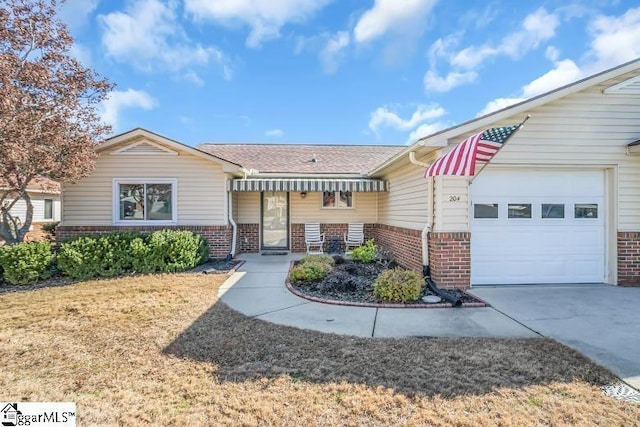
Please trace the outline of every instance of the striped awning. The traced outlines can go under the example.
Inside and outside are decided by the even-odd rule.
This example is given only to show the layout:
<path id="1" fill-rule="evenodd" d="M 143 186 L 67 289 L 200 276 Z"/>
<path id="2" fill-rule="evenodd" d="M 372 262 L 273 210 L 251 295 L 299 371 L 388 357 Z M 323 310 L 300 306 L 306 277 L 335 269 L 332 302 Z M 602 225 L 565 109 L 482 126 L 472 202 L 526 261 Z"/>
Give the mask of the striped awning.
<path id="1" fill-rule="evenodd" d="M 388 185 L 387 181 L 372 179 L 313 179 L 281 178 L 265 179 L 252 178 L 248 179 L 236 179 L 231 181 L 230 191 L 250 191 L 254 192 L 261 191 L 309 192 L 338 191 L 365 192 L 384 192 L 388 191 Z"/>

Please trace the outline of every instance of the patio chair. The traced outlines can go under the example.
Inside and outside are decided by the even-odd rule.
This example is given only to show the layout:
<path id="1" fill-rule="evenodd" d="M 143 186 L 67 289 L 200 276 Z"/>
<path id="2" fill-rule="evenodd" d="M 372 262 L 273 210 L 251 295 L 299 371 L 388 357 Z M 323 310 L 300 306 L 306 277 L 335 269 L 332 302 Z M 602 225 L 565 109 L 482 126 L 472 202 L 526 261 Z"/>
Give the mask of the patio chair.
<path id="1" fill-rule="evenodd" d="M 325 239 L 324 234 L 320 232 L 320 223 L 306 223 L 305 226 L 305 242 L 307 250 L 307 254 L 323 254 L 323 247 Z"/>
<path id="2" fill-rule="evenodd" d="M 364 223 L 348 223 L 348 232 L 344 235 L 345 247 L 345 253 L 347 254 L 351 253 L 350 247 L 354 248 L 362 245 L 364 241 Z"/>

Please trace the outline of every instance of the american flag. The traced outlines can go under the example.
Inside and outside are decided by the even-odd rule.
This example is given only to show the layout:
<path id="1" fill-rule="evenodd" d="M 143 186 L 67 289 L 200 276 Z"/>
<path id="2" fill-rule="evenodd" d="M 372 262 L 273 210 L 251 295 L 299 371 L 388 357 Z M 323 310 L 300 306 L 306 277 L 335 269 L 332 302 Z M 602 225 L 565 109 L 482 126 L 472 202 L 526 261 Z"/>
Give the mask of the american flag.
<path id="1" fill-rule="evenodd" d="M 514 126 L 491 128 L 483 131 L 468 138 L 456 146 L 453 150 L 442 156 L 432 163 L 425 173 L 425 177 L 446 175 L 455 176 L 475 176 L 476 162 L 487 162 L 495 155 L 512 133 L 518 129 L 521 125 L 512 125 Z"/>

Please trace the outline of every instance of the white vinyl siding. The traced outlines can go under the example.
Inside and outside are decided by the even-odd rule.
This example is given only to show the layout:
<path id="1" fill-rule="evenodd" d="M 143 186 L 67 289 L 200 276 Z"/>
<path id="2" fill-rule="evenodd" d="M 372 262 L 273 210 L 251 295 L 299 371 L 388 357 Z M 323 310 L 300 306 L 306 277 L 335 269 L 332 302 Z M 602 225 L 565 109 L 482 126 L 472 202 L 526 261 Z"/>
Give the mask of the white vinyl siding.
<path id="1" fill-rule="evenodd" d="M 33 207 L 33 216 L 32 223 L 60 221 L 60 214 L 61 210 L 60 205 L 60 200 L 58 195 L 35 193 L 31 193 L 30 195 Z M 11 213 L 14 217 L 18 217 L 23 223 L 26 217 L 26 202 L 22 199 L 17 201 L 13 208 L 11 209 Z M 45 219 L 45 199 L 53 200 L 53 218 L 49 219 Z"/>
<path id="2" fill-rule="evenodd" d="M 236 222 L 239 224 L 260 224 L 260 192 L 232 192 L 234 200 L 237 204 L 237 209 L 235 210 L 236 218 Z"/>
<path id="3" fill-rule="evenodd" d="M 368 192 L 353 192 L 353 207 L 348 209 L 322 209 L 322 192 L 308 192 L 305 198 L 301 197 L 300 193 L 292 192 L 289 199 L 290 207 L 290 223 L 297 223 L 313 222 L 328 223 L 345 223 L 352 222 L 373 223 L 377 223 L 377 202 L 378 194 L 384 193 Z"/>
<path id="4" fill-rule="evenodd" d="M 184 152 L 174 156 L 144 155 L 140 154 L 132 155 L 121 154 L 112 156 L 107 152 L 102 152 L 97 160 L 95 169 L 91 175 L 75 184 L 64 184 L 64 205 L 62 223 L 67 226 L 97 225 L 113 225 L 113 179 L 118 177 L 139 178 L 148 181 L 154 178 L 169 178 L 176 179 L 178 188 L 177 201 L 177 225 L 226 225 L 226 174 L 222 171 L 222 166 L 215 163 Z"/>
<path id="5" fill-rule="evenodd" d="M 378 214 L 378 223 L 403 228 L 422 230 L 432 214 L 430 200 L 430 179 L 424 179 L 424 169 L 409 162 L 408 156 L 404 159 L 400 160 L 391 168 L 385 171 L 381 178 L 389 181 L 390 191 L 386 193 L 379 193 Z M 433 160 L 433 155 L 426 158 L 420 158 L 419 160 L 425 162 Z"/>

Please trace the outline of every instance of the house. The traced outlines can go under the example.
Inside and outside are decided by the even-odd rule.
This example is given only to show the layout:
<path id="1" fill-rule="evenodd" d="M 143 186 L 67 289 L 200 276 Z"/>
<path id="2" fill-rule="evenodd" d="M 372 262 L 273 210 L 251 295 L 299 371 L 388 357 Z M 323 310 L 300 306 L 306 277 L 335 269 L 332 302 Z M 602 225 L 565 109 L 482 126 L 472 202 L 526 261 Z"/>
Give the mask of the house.
<path id="1" fill-rule="evenodd" d="M 349 222 L 365 222 L 365 234 L 393 253 L 400 263 L 415 270 L 429 264 L 433 280 L 442 287 L 465 287 L 484 284 L 583 283 L 639 284 L 640 276 L 640 63 L 638 59 L 512 106 L 428 136 L 407 147 L 207 144 L 192 148 L 139 128 L 112 138 L 101 144 L 95 173 L 76 184 L 63 185 L 63 214 L 57 237 L 62 240 L 83 233 L 99 233 L 122 229 L 151 230 L 164 227 L 189 229 L 202 233 L 209 241 L 213 257 L 231 253 L 279 250 L 304 251 L 304 222 L 320 222 L 328 240 L 341 238 Z M 517 124 L 530 114 L 530 119 L 476 177 L 424 177 L 424 167 L 467 138 L 487 128 Z"/>
<path id="2" fill-rule="evenodd" d="M 59 183 L 45 178 L 34 178 L 27 188 L 27 192 L 31 199 L 33 207 L 33 216 L 32 223 L 35 225 L 45 223 L 60 221 L 61 213 L 61 205 L 60 198 L 61 188 Z M 26 202 L 22 199 L 17 201 L 10 211 L 11 215 L 23 222 L 26 215 Z M 0 192 L 7 189 L 0 181 Z"/>

